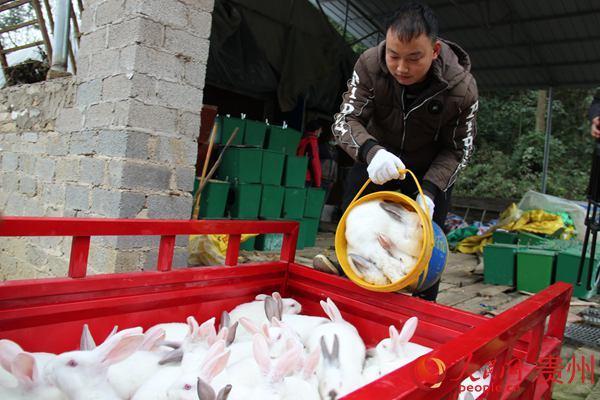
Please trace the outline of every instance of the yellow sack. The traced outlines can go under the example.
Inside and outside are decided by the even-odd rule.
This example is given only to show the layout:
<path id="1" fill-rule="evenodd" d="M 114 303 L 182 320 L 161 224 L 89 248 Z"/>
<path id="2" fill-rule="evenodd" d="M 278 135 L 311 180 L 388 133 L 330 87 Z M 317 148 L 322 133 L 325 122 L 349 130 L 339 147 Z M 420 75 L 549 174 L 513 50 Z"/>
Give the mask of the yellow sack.
<path id="1" fill-rule="evenodd" d="M 498 224 L 490 229 L 484 234 L 479 236 L 475 235 L 464 239 L 458 244 L 456 248 L 459 252 L 467 254 L 479 253 L 483 252 L 483 247 L 492 242 L 491 236 L 496 229 L 503 229 L 509 231 L 523 231 L 549 235 L 553 234 L 558 230 L 564 227 L 564 223 L 561 217 L 557 215 L 548 213 L 542 210 L 538 210 L 520 211 L 517 207 L 514 203 L 501 213 Z"/>
<path id="2" fill-rule="evenodd" d="M 188 250 L 189 254 L 188 261 L 188 265 L 222 265 L 225 263 L 225 259 L 228 243 L 229 235 L 221 234 L 214 234 L 210 235 L 189 235 Z M 251 238 L 256 236 L 259 234 L 241 234 L 240 244 Z"/>

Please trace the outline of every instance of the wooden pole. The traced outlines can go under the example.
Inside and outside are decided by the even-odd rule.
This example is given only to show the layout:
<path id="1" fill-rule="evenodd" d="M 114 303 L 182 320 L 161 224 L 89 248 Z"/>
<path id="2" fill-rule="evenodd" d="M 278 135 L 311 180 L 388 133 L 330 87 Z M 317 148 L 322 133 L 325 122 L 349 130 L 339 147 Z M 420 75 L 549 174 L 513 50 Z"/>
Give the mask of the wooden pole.
<path id="1" fill-rule="evenodd" d="M 204 162 L 200 180 L 200 184 L 204 181 L 208 167 L 217 130 L 217 124 L 215 121 L 209 140 L 209 144 L 208 148 Z M 195 194 L 193 212 L 192 217 L 194 220 L 198 219 L 199 211 L 199 206 L 200 190 L 199 187 Z"/>

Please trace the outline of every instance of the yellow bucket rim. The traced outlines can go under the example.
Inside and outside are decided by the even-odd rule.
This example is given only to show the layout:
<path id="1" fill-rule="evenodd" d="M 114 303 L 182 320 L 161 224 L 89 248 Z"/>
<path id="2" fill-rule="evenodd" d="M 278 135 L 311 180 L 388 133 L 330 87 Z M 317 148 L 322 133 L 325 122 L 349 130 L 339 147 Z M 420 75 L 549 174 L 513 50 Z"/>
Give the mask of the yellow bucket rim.
<path id="1" fill-rule="evenodd" d="M 372 193 L 359 198 L 362 193 L 372 181 L 368 179 L 356 195 L 345 211 L 337 226 L 335 238 L 335 249 L 337 258 L 340 265 L 348 278 L 358 285 L 368 290 L 382 292 L 391 292 L 398 291 L 410 286 L 414 289 L 419 285 L 419 277 L 425 279 L 434 244 L 433 235 L 433 226 L 428 214 L 428 210 L 424 210 L 415 200 L 401 193 L 390 191 L 381 191 Z M 404 277 L 398 281 L 383 285 L 378 285 L 367 282 L 357 275 L 347 261 L 347 244 L 345 235 L 346 227 L 346 220 L 348 215 L 353 208 L 358 205 L 371 200 L 388 200 L 400 204 L 405 207 L 414 210 L 419 215 L 423 228 L 423 237 L 421 249 L 418 259 L 411 271 Z M 398 171 L 402 174 L 407 173 L 411 175 L 415 182 L 421 196 L 424 196 L 421 186 L 412 171 L 406 169 Z"/>

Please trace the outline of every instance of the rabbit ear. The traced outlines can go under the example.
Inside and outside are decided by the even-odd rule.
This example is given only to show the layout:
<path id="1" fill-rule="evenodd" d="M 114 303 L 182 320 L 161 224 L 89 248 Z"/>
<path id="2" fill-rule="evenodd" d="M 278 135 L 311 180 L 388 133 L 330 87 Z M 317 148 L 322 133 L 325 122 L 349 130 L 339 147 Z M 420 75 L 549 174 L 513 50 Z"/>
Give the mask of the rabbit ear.
<path id="1" fill-rule="evenodd" d="M 283 326 L 281 320 L 275 317 L 274 316 L 271 320 L 271 325 L 274 327 L 282 328 Z"/>
<path id="2" fill-rule="evenodd" d="M 339 358 L 339 340 L 335 334 L 334 336 L 334 341 L 332 350 L 330 353 L 324 337 L 325 336 L 321 336 L 320 343 L 324 361 L 328 364 L 334 367 L 340 367 Z M 337 350 L 336 347 L 336 342 L 337 344 Z"/>
<path id="3" fill-rule="evenodd" d="M 118 325 L 115 325 L 111 331 L 108 335 L 105 340 L 108 339 L 113 336 L 118 332 Z"/>
<path id="4" fill-rule="evenodd" d="M 107 365 L 111 365 L 120 361 L 128 357 L 133 353 L 137 351 L 144 339 L 144 335 L 141 332 L 141 328 L 134 328 L 121 331 L 108 339 L 94 350 L 93 351 L 99 354 L 101 363 Z"/>
<path id="5" fill-rule="evenodd" d="M 202 339 L 213 341 L 216 336 L 215 322 L 215 318 L 213 317 L 201 324 L 198 329 L 198 336 Z"/>
<path id="6" fill-rule="evenodd" d="M 12 360 L 20 353 L 24 350 L 16 343 L 10 340 L 6 339 L 0 339 L 0 365 L 7 371 L 11 370 L 11 366 Z"/>
<path id="7" fill-rule="evenodd" d="M 268 295 L 264 294 L 260 294 L 255 297 L 256 302 L 257 301 L 263 301 L 268 297 L 269 297 Z"/>
<path id="8" fill-rule="evenodd" d="M 244 328 L 250 333 L 254 335 L 260 333 L 259 329 L 258 328 L 254 323 L 254 322 L 249 319 L 245 317 L 243 317 L 239 319 L 239 321 Z"/>
<path id="9" fill-rule="evenodd" d="M 377 236 L 378 241 L 382 248 L 383 248 L 388 251 L 392 248 L 392 243 L 390 239 L 386 236 L 380 233 Z"/>
<path id="10" fill-rule="evenodd" d="M 187 317 L 186 321 L 189 329 L 188 334 L 192 336 L 195 335 L 199 327 L 199 325 L 197 321 L 194 316 L 190 316 L 188 317 Z"/>
<path id="11" fill-rule="evenodd" d="M 269 327 L 267 323 L 264 323 L 261 328 L 262 328 L 262 332 L 258 332 L 261 333 L 268 341 L 270 338 L 270 336 Z"/>
<path id="12" fill-rule="evenodd" d="M 298 364 L 301 360 L 300 352 L 298 348 L 292 348 L 284 353 L 277 361 L 276 365 L 271 372 L 271 382 L 281 382 L 284 377 L 288 375 L 295 370 Z"/>
<path id="13" fill-rule="evenodd" d="M 199 377 L 198 376 L 197 385 L 197 392 L 199 400 L 216 400 L 216 395 L 213 388 Z"/>
<path id="14" fill-rule="evenodd" d="M 230 327 L 231 323 L 230 315 L 227 311 L 223 311 L 221 315 L 219 326 L 219 330 L 220 330 L 225 327 Z"/>
<path id="15" fill-rule="evenodd" d="M 221 329 L 220 329 L 218 333 L 215 338 L 215 342 L 219 340 L 221 340 L 225 341 L 227 338 L 229 330 L 229 328 L 225 327 Z M 208 344 L 211 345 L 215 343 L 213 342 L 211 343 Z"/>
<path id="16" fill-rule="evenodd" d="M 399 335 L 397 341 L 398 339 L 399 344 L 403 344 L 408 343 L 413 336 L 416 330 L 418 323 L 418 317 L 410 317 L 405 323 Z"/>
<path id="17" fill-rule="evenodd" d="M 228 397 L 232 389 L 232 385 L 230 384 L 228 384 L 221 389 L 217 395 L 217 396 L 216 400 L 227 400 Z"/>
<path id="18" fill-rule="evenodd" d="M 321 299 L 320 304 L 323 310 L 330 320 L 333 321 L 333 314 L 332 314 L 328 303 L 322 300 Z"/>
<path id="19" fill-rule="evenodd" d="M 150 351 L 154 349 L 159 346 L 166 337 L 166 333 L 163 329 L 159 328 L 155 328 L 153 327 L 147 331 L 144 335 L 144 340 L 143 340 L 139 350 Z"/>
<path id="20" fill-rule="evenodd" d="M 303 377 L 306 381 L 313 375 L 315 371 L 320 359 L 320 352 L 318 348 L 314 348 L 316 349 L 308 355 L 305 361 L 302 372 Z"/>
<path id="21" fill-rule="evenodd" d="M 205 378 L 207 382 L 211 382 L 214 378 L 224 370 L 227 365 L 230 355 L 230 350 L 222 352 L 208 361 L 202 368 L 200 374 L 201 377 Z"/>
<path id="22" fill-rule="evenodd" d="M 83 351 L 93 350 L 96 346 L 94 339 L 90 332 L 88 324 L 84 324 L 83 326 L 82 333 L 80 340 L 80 350 Z"/>
<path id="23" fill-rule="evenodd" d="M 276 301 L 277 307 L 277 317 L 280 321 L 282 319 L 283 311 L 283 301 L 282 297 L 279 292 L 273 292 L 272 296 L 275 301 Z"/>
<path id="24" fill-rule="evenodd" d="M 338 308 L 334 302 L 329 298 L 327 298 L 327 302 L 330 308 L 330 312 L 332 313 L 334 322 L 343 322 L 344 320 Z"/>
<path id="25" fill-rule="evenodd" d="M 256 361 L 263 375 L 267 375 L 270 370 L 270 362 L 269 351 L 268 346 L 266 340 L 263 336 L 259 334 L 255 334 L 253 338 L 253 354 Z"/>
<path id="26" fill-rule="evenodd" d="M 183 358 L 184 353 L 183 349 L 179 348 L 178 348 L 168 352 L 165 356 L 158 361 L 158 365 L 163 365 L 174 362 L 181 362 Z"/>
<path id="27" fill-rule="evenodd" d="M 264 305 L 265 314 L 267 318 L 269 321 L 277 316 L 277 306 L 276 302 L 271 296 L 265 298 Z"/>
<path id="28" fill-rule="evenodd" d="M 383 210 L 385 210 L 389 215 L 391 217 L 394 219 L 399 222 L 403 222 L 403 214 L 404 208 L 400 209 L 400 206 L 396 205 L 393 203 L 384 202 L 380 202 L 379 204 Z"/>
<path id="29" fill-rule="evenodd" d="M 207 363 L 225 350 L 225 342 L 222 340 L 220 340 L 215 343 L 209 347 L 209 348 L 205 354 L 202 363 L 203 365 Z"/>
<path id="30" fill-rule="evenodd" d="M 398 331 L 394 325 L 390 325 L 389 328 L 389 335 L 390 339 L 394 340 L 398 335 L 399 334 Z"/>
<path id="31" fill-rule="evenodd" d="M 228 333 L 225 339 L 226 341 L 226 345 L 228 346 L 232 344 L 234 342 L 237 330 L 238 325 L 238 321 L 237 321 L 229 328 Z"/>
<path id="32" fill-rule="evenodd" d="M 23 352 L 18 354 L 12 361 L 10 371 L 20 383 L 26 386 L 31 386 L 37 378 L 38 374 L 37 367 L 35 359 L 32 354 L 27 353 Z"/>

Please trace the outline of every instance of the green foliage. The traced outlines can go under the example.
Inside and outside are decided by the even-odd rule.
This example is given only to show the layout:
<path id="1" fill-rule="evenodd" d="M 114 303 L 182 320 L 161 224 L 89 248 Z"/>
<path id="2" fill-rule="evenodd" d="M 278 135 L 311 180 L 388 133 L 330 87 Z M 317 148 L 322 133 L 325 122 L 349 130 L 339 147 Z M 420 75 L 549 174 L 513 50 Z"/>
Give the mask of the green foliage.
<path id="1" fill-rule="evenodd" d="M 518 199 L 528 190 L 541 190 L 545 136 L 545 132 L 535 132 L 535 116 L 537 100 L 537 91 L 527 90 L 525 91 L 501 91 L 481 94 L 478 116 L 478 135 L 475 141 L 476 149 L 470 164 L 462 173 L 457 182 L 454 193 L 460 196 L 491 197 L 510 199 Z M 587 117 L 587 110 L 591 101 L 591 91 L 578 89 L 561 89 L 555 91 L 552 118 L 552 134 L 550 142 L 550 155 L 547 182 L 547 193 L 560 197 L 584 201 L 590 173 L 592 144 Z"/>

